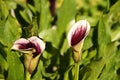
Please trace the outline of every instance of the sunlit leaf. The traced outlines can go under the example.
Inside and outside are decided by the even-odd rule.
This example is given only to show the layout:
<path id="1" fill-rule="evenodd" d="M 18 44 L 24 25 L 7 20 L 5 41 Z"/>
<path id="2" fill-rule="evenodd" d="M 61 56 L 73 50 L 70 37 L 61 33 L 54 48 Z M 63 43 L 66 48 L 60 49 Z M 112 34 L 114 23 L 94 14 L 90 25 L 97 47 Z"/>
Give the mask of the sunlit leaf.
<path id="1" fill-rule="evenodd" d="M 9 16 L 7 20 L 3 22 L 0 22 L 0 26 L 1 24 L 0 29 L 0 41 L 5 44 L 4 45 L 8 44 L 7 45 L 7 46 L 11 46 L 11 45 L 16 39 L 20 37 L 21 31 L 21 29 L 16 20 L 17 19 L 12 18 L 14 17 Z"/>
<path id="2" fill-rule="evenodd" d="M 102 59 L 102 60 L 90 62 L 92 63 L 89 65 L 88 64 L 89 70 L 87 70 L 83 78 L 83 80 L 97 80 L 99 77 L 100 73 L 101 73 L 103 68 L 104 68 L 105 61 Z"/>
<path id="3" fill-rule="evenodd" d="M 74 7 L 76 7 L 75 2 L 74 0 L 64 0 L 62 4 L 61 5 L 61 6 L 57 11 L 58 16 L 57 27 L 58 34 L 59 32 L 60 34 L 64 32 L 69 22 L 73 19 L 74 19 L 75 15 L 76 8 Z M 72 6 L 72 7 L 71 8 L 71 6 Z"/>
<path id="4" fill-rule="evenodd" d="M 44 40 L 48 42 L 52 42 L 52 45 L 57 48 L 58 48 L 59 43 L 60 39 L 58 38 L 60 38 L 55 29 L 53 28 L 48 29 L 46 31 L 46 29 L 40 32 L 39 35 L 40 37 L 44 39 Z"/>
<path id="5" fill-rule="evenodd" d="M 104 61 L 106 62 L 105 68 L 103 70 L 102 74 L 100 76 L 100 80 L 110 79 L 108 80 L 110 80 L 115 78 L 116 74 L 117 73 L 113 73 L 115 72 L 115 67 L 114 69 L 115 64 L 115 60 L 116 52 L 115 54 L 116 48 L 116 47 L 115 43 L 112 43 L 108 45 L 106 49 L 106 52 L 104 58 L 105 56 L 104 60 L 105 59 Z M 112 50 L 109 50 L 110 49 Z M 104 76 L 105 75 L 107 76 Z"/>
<path id="6" fill-rule="evenodd" d="M 9 68 L 8 75 L 8 79 L 6 80 L 12 80 L 10 79 L 15 80 L 24 80 L 25 76 L 24 78 L 24 68 L 22 63 L 19 58 L 17 54 L 17 52 L 11 52 L 9 51 L 8 57 L 7 61 L 8 59 Z"/>
<path id="7" fill-rule="evenodd" d="M 104 56 L 106 47 L 109 42 L 111 41 L 110 36 L 110 32 L 109 34 L 110 27 L 105 25 L 107 24 L 104 22 L 104 18 L 102 16 L 101 18 L 98 25 L 98 52 L 99 50 L 98 55 L 101 55 L 98 57 Z"/>
<path id="8" fill-rule="evenodd" d="M 41 5 L 40 3 L 40 8 L 37 9 L 40 9 L 39 20 L 40 20 L 39 23 L 39 32 L 44 29 L 48 29 L 50 27 L 52 19 L 51 18 L 49 7 L 49 3 L 48 0 L 42 0 L 40 1 Z M 39 5 L 38 2 L 37 4 Z"/>
<path id="9" fill-rule="evenodd" d="M 7 17 L 9 13 L 8 9 L 4 1 L 2 0 L 0 0 L 0 17 L 4 18 L 8 18 Z"/>

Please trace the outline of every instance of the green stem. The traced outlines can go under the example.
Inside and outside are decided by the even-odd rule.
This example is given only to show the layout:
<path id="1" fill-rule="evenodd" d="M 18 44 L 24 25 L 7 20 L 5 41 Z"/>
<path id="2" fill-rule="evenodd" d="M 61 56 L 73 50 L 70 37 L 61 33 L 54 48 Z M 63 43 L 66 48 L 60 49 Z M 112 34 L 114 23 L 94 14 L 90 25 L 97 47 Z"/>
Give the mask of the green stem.
<path id="1" fill-rule="evenodd" d="M 75 63 L 75 69 L 74 80 L 79 80 L 79 62 L 77 63 Z"/>
<path id="2" fill-rule="evenodd" d="M 31 76 L 31 75 L 27 70 L 26 72 L 26 80 L 30 80 Z"/>

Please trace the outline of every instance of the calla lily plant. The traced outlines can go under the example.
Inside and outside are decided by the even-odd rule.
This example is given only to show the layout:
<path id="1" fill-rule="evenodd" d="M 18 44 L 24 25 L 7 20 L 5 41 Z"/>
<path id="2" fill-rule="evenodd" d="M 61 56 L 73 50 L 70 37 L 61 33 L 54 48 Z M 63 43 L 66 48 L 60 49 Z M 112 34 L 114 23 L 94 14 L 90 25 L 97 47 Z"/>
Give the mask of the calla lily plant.
<path id="1" fill-rule="evenodd" d="M 36 36 L 31 36 L 33 37 L 27 38 L 29 39 L 21 38 L 15 41 L 11 49 L 14 50 L 16 50 L 23 53 L 24 55 L 24 65 L 26 69 L 29 73 L 29 74 L 33 74 L 32 73 L 35 69 L 38 63 L 39 59 L 39 58 L 41 54 L 44 50 L 45 48 L 45 44 L 40 38 Z"/>
<path id="2" fill-rule="evenodd" d="M 75 71 L 74 76 L 74 80 L 79 80 L 79 64 L 81 57 L 81 51 L 84 41 L 84 40 L 88 34 L 90 30 L 90 25 L 87 20 L 81 20 L 77 22 L 73 25 L 68 34 L 68 42 L 71 47 L 72 47 L 73 51 L 73 58 L 75 63 L 75 67 L 74 70 L 75 68 L 74 73 Z"/>
<path id="3" fill-rule="evenodd" d="M 73 57 L 75 62 L 79 62 L 81 55 L 81 51 L 83 44 L 84 40 L 88 34 L 90 30 L 90 25 L 88 21 L 86 20 L 81 20 L 77 22 L 73 25 L 68 34 L 68 38 L 67 36 L 68 40 L 68 42 L 71 47 L 73 48 L 74 56 Z"/>

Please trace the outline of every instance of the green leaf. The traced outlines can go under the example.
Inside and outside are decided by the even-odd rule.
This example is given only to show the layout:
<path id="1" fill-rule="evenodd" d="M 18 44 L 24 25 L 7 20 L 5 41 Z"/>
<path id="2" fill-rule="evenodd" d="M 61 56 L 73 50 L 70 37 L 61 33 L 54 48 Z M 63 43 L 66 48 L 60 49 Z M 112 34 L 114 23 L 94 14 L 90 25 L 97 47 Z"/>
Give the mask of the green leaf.
<path id="1" fill-rule="evenodd" d="M 90 51 L 88 50 L 87 50 L 82 53 L 81 59 L 81 63 L 85 65 L 88 65 L 89 64 L 91 59 L 95 58 L 96 54 L 97 54 L 97 50 L 95 49 L 94 49 Z M 89 51 L 89 52 L 88 53 L 88 51 Z"/>
<path id="2" fill-rule="evenodd" d="M 98 78 L 100 74 L 102 71 L 102 70 L 104 67 L 105 62 L 104 59 L 102 59 L 98 61 L 94 61 L 90 63 L 92 64 L 88 65 L 89 70 L 86 71 L 85 75 L 84 75 L 82 80 L 98 80 Z"/>
<path id="3" fill-rule="evenodd" d="M 28 5 L 29 9 L 34 13 L 36 12 L 35 7 L 29 4 Z"/>
<path id="4" fill-rule="evenodd" d="M 11 9 L 15 9 L 17 7 L 17 3 L 14 1 L 6 0 L 5 3 L 6 1 L 6 5 L 9 10 Z"/>
<path id="5" fill-rule="evenodd" d="M 115 63 L 116 74 L 116 78 L 118 79 L 115 80 L 119 80 L 120 78 L 120 63 L 119 65 L 120 61 L 119 57 L 120 59 L 120 53 L 119 55 L 120 51 L 120 49 L 119 47 L 117 51 L 116 52 L 115 61 L 116 65 Z"/>
<path id="6" fill-rule="evenodd" d="M 115 71 L 115 67 L 114 69 L 115 65 L 116 53 L 117 48 L 116 47 L 116 43 L 114 42 L 115 43 L 110 43 L 108 46 L 107 44 L 106 53 L 104 57 L 104 61 L 106 62 L 104 70 L 103 70 L 102 74 L 101 74 L 99 79 L 102 80 L 106 80 L 106 79 L 110 80 L 115 79 L 116 73 L 114 73 Z M 112 50 L 109 50 L 110 49 Z M 105 77 L 105 75 L 106 75 L 106 76 Z"/>
<path id="7" fill-rule="evenodd" d="M 7 56 L 5 48 L 6 48 L 4 45 L 0 44 L 0 50 L 1 48 L 0 55 L 0 66 L 5 70 L 9 69 L 8 68 L 7 59 L 6 58 Z"/>
<path id="8" fill-rule="evenodd" d="M 73 67 L 73 65 L 71 65 L 66 71 L 64 74 L 64 76 L 63 80 L 70 80 L 70 76 L 69 75 L 70 71 Z"/>
<path id="9" fill-rule="evenodd" d="M 92 27 L 90 31 L 90 32 L 87 37 L 86 37 L 83 45 L 83 49 L 81 50 L 86 50 L 93 46 L 92 39 L 93 31 Z"/>
<path id="10" fill-rule="evenodd" d="M 57 13 L 58 15 L 57 28 L 58 33 L 61 34 L 65 31 L 68 24 L 72 19 L 74 19 L 76 11 L 76 9 L 75 0 L 64 0 L 62 4 L 60 5 L 62 5 L 59 9 L 58 7 Z"/>
<path id="11" fill-rule="evenodd" d="M 42 75 L 43 65 L 43 61 L 40 60 L 38 66 L 37 65 L 37 70 L 35 74 L 32 79 L 33 80 L 42 80 Z"/>
<path id="12" fill-rule="evenodd" d="M 3 19 L 7 18 L 7 17 L 9 13 L 8 9 L 4 1 L 2 0 L 0 0 L 0 18 L 4 18 Z"/>
<path id="13" fill-rule="evenodd" d="M 17 54 L 19 53 L 15 52 L 10 52 L 9 50 L 8 55 L 8 59 L 7 59 L 9 66 L 8 76 L 7 80 L 24 80 L 24 69 L 23 65 L 20 60 Z"/>
<path id="14" fill-rule="evenodd" d="M 1 54 L 0 52 L 0 66 L 6 69 L 6 71 L 8 66 L 6 60 L 4 58 Z"/>
<path id="15" fill-rule="evenodd" d="M 52 21 L 50 12 L 49 8 L 49 4 L 48 0 L 41 0 L 40 2 L 40 6 L 41 5 L 39 9 L 40 9 L 40 13 L 39 16 L 40 14 L 39 21 L 40 19 L 39 24 L 39 33 L 41 30 L 48 29 L 51 25 L 51 21 Z M 37 2 L 37 4 L 38 4 L 38 3 Z"/>
<path id="16" fill-rule="evenodd" d="M 65 51 L 66 53 L 69 47 L 70 47 L 68 43 L 67 39 L 64 39 L 63 45 L 62 46 L 60 50 L 61 55 L 64 55 Z"/>
<path id="17" fill-rule="evenodd" d="M 28 9 L 24 9 L 26 10 L 20 11 L 20 13 L 24 20 L 30 24 L 32 21 L 32 16 L 33 18 L 32 12 Z"/>
<path id="18" fill-rule="evenodd" d="M 113 42 L 114 41 L 120 40 L 120 27 L 118 25 L 117 28 L 112 30 L 111 34 L 111 38 Z"/>
<path id="19" fill-rule="evenodd" d="M 34 7 L 36 11 L 40 13 L 41 7 L 41 0 L 34 0 Z"/>
<path id="20" fill-rule="evenodd" d="M 50 29 L 42 30 L 39 34 L 39 36 L 44 39 L 44 40 L 48 42 L 52 42 L 53 47 L 58 48 L 58 47 L 60 40 L 59 36 L 56 31 L 57 30 L 52 29 L 54 28 L 48 28 Z"/>
<path id="21" fill-rule="evenodd" d="M 98 53 L 99 57 L 102 57 L 105 53 L 105 51 L 107 44 L 111 41 L 110 37 L 110 33 L 109 30 L 110 32 L 110 27 L 106 25 L 108 24 L 105 23 L 105 20 L 102 16 L 101 18 L 98 25 Z"/>
<path id="22" fill-rule="evenodd" d="M 9 16 L 7 20 L 5 21 L 0 21 L 0 43 L 1 41 L 4 45 L 11 46 L 11 45 L 16 39 L 20 37 L 21 31 L 21 29 L 16 20 L 16 19 L 10 16 Z"/>
<path id="23" fill-rule="evenodd" d="M 108 22 L 111 27 L 113 27 L 111 25 L 114 23 L 119 20 L 120 14 L 120 7 L 119 9 L 120 5 L 120 1 L 118 0 L 110 9 L 110 11 L 107 15 L 107 22 Z"/>

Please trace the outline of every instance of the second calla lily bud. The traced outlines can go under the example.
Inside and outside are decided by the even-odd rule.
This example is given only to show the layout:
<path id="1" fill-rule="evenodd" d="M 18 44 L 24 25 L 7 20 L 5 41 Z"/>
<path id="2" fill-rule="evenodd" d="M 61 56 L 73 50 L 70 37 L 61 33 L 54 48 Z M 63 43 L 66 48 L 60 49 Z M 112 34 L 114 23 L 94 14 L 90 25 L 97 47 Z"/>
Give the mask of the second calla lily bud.
<path id="1" fill-rule="evenodd" d="M 45 44 L 41 39 L 36 36 L 32 36 L 34 37 L 27 38 L 29 39 L 21 38 L 15 41 L 11 49 L 14 50 L 16 50 L 20 52 L 24 53 L 24 58 L 25 56 L 24 60 L 24 63 L 25 67 L 30 74 L 32 74 L 32 73 L 36 67 L 38 63 L 39 58 L 41 54 L 45 48 Z"/>
<path id="2" fill-rule="evenodd" d="M 81 51 L 83 44 L 84 40 L 88 34 L 90 30 L 90 25 L 87 20 L 81 20 L 77 22 L 73 25 L 68 34 L 68 41 L 69 45 L 73 48 L 74 55 L 73 53 L 73 58 L 75 62 L 79 62 L 81 57 Z"/>

